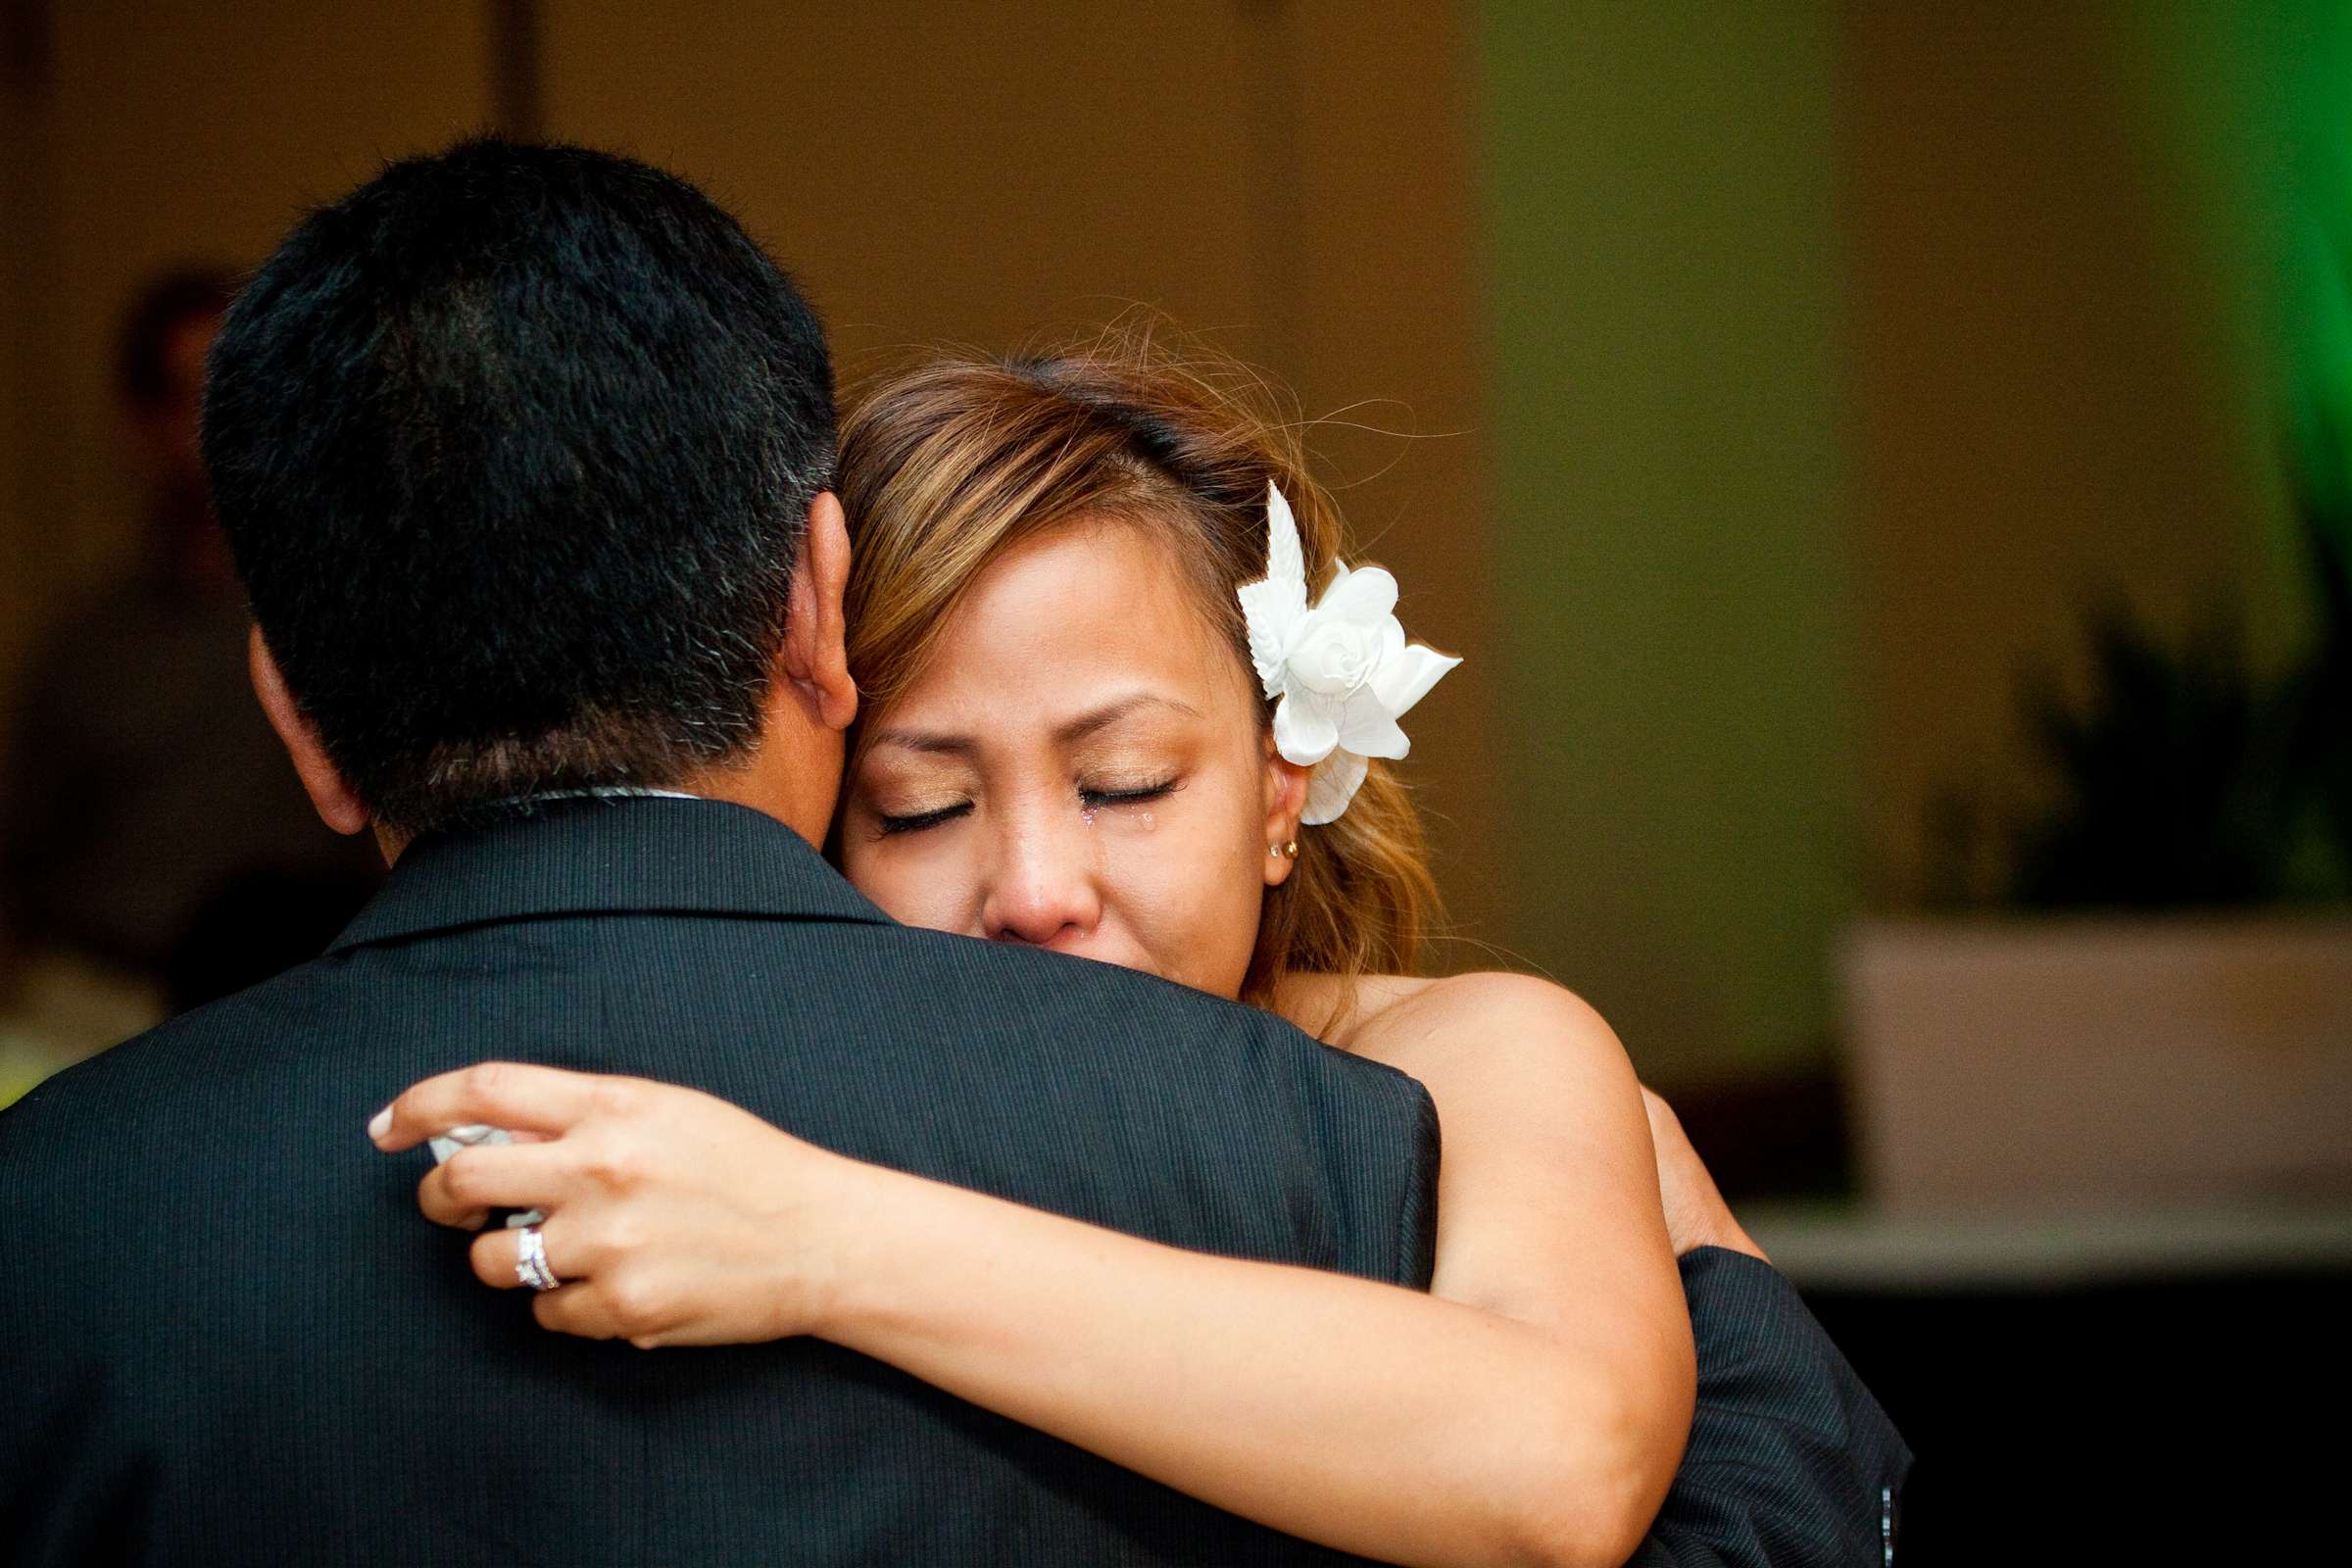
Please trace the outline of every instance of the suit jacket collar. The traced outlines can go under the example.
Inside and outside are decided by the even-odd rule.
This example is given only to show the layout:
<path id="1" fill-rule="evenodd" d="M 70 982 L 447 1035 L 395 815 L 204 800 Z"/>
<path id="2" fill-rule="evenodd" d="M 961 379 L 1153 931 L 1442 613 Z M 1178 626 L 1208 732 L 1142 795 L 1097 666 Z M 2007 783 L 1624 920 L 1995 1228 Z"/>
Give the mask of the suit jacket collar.
<path id="1" fill-rule="evenodd" d="M 858 893 L 796 833 L 762 812 L 721 802 L 646 797 L 541 801 L 512 819 L 481 828 L 424 836 L 407 848 L 381 890 L 330 946 L 328 952 L 466 926 L 521 918 L 612 912 L 727 914 L 888 924 L 890 918 Z"/>

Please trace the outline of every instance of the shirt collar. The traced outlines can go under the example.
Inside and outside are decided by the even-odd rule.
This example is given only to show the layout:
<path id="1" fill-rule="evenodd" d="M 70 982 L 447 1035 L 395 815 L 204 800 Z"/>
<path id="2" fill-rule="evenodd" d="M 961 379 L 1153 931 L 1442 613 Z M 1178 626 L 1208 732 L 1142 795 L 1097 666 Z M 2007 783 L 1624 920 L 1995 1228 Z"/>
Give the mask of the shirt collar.
<path id="1" fill-rule="evenodd" d="M 327 950 L 404 939 L 429 932 L 508 920 L 597 913 L 704 913 L 888 924 L 890 918 L 861 896 L 804 840 L 772 817 L 749 808 L 668 792 L 597 790 L 524 799 L 511 815 L 489 825 L 423 836 L 406 848 L 384 886 Z"/>

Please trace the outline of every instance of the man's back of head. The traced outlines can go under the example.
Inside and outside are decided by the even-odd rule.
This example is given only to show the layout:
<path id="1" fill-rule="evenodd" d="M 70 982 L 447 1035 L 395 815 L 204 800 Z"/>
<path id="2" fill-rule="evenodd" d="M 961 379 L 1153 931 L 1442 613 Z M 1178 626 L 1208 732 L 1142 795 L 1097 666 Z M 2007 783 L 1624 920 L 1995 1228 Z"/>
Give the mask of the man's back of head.
<path id="1" fill-rule="evenodd" d="M 240 295 L 212 356 L 203 438 L 219 505 L 269 653 L 326 756 L 376 822 L 405 837 L 449 824 L 490 801 L 585 785 L 660 785 L 725 762 L 757 746 L 802 524 L 831 475 L 835 412 L 820 325 L 789 279 L 726 214 L 682 179 L 625 159 L 580 149 L 475 141 L 399 165 L 301 223 Z"/>

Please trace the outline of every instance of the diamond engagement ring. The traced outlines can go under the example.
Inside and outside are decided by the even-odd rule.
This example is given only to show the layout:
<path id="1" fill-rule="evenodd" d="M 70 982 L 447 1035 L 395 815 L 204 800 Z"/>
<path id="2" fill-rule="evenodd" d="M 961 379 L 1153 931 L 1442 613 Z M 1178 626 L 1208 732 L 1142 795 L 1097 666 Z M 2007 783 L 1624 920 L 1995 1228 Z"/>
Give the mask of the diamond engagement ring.
<path id="1" fill-rule="evenodd" d="M 520 1228 L 515 1270 L 521 1283 L 540 1293 L 557 1289 L 560 1283 L 547 1262 L 542 1233 L 537 1225 L 528 1225 Z"/>

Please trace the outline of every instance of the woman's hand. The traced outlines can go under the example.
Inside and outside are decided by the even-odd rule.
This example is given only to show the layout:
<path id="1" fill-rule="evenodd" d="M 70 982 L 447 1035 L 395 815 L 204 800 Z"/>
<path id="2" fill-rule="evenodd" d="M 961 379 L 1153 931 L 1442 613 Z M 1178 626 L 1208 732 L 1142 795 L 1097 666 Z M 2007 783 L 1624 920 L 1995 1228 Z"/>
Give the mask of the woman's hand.
<path id="1" fill-rule="evenodd" d="M 839 1241 L 856 1233 L 847 1220 L 868 1167 L 813 1147 L 710 1095 L 641 1079 L 591 1075 L 533 1065 L 491 1062 L 422 1080 L 371 1121 L 369 1136 L 386 1152 L 408 1150 L 452 1127 L 479 1123 L 512 1130 L 515 1144 L 464 1148 L 422 1178 L 418 1205 L 437 1224 L 480 1230 L 492 1208 L 540 1209 L 547 1263 L 563 1285 L 536 1298 L 535 1316 L 548 1329 L 598 1339 L 624 1338 L 639 1346 L 758 1342 L 820 1332 L 842 1272 Z M 469 1250 L 476 1276 L 493 1287 L 516 1288 L 519 1230 L 484 1231 Z"/>

